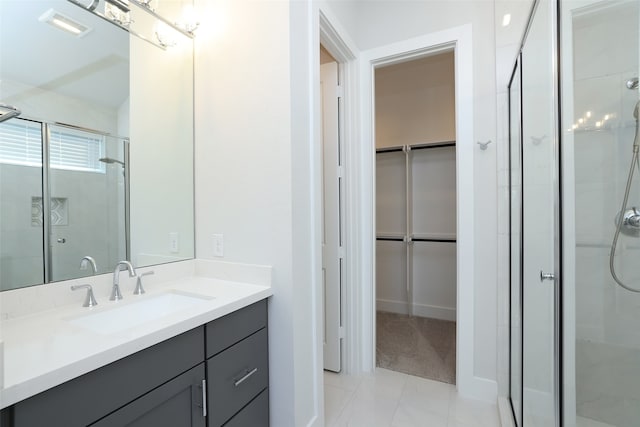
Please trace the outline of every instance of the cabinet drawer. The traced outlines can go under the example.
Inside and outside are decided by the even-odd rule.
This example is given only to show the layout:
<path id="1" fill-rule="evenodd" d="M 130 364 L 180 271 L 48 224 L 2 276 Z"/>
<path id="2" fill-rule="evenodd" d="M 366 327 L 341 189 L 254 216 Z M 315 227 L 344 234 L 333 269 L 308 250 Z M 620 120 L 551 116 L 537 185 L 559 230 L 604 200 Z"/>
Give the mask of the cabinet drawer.
<path id="1" fill-rule="evenodd" d="M 207 361 L 207 376 L 209 427 L 216 427 L 221 426 L 268 386 L 268 340 L 267 329 L 264 328 Z"/>
<path id="2" fill-rule="evenodd" d="M 263 300 L 208 323 L 206 326 L 206 357 L 209 358 L 224 350 L 248 336 L 261 329 L 267 325 L 267 301 Z"/>
<path id="3" fill-rule="evenodd" d="M 223 426 L 226 427 L 245 427 L 249 426 L 254 427 L 269 427 L 269 408 L 268 389 L 266 389 Z"/>
<path id="4" fill-rule="evenodd" d="M 205 377 L 204 362 L 166 383 L 95 423 L 90 427 L 157 427 L 161 426 L 182 427 L 202 427 L 206 426 L 204 413 L 202 407 L 202 383 Z"/>
<path id="5" fill-rule="evenodd" d="M 203 326 L 194 329 L 79 377 L 18 403 L 13 407 L 14 427 L 52 426 L 74 427 L 79 426 L 86 426 L 134 400 L 140 396 L 202 362 L 204 353 Z"/>

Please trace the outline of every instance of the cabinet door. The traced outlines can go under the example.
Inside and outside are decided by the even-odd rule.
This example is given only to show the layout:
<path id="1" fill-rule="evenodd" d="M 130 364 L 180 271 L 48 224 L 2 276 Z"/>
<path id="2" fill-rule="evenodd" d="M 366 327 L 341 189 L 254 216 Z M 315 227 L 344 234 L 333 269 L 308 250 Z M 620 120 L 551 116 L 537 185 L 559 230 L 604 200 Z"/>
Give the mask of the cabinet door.
<path id="1" fill-rule="evenodd" d="M 203 401 L 202 382 L 205 377 L 205 369 L 203 363 L 188 371 L 143 396 L 97 422 L 91 425 L 95 427 L 160 427 L 164 426 L 171 427 L 204 427 L 206 419 L 203 410 Z"/>

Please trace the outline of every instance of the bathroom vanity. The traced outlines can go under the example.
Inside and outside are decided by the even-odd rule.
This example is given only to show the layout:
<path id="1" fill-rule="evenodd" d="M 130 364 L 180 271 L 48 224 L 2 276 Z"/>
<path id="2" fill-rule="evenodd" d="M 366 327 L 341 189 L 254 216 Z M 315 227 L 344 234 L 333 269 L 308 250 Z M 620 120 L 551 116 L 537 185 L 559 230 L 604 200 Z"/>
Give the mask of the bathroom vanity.
<path id="1" fill-rule="evenodd" d="M 166 426 L 259 426 L 268 426 L 268 356 L 266 299 L 117 361 L 20 402 L 7 409 L 8 426 L 18 427 L 53 426 L 147 426 L 151 427 Z"/>
<path id="2" fill-rule="evenodd" d="M 271 287 L 195 276 L 147 287 L 148 291 L 144 296 L 125 295 L 123 302 L 114 303 L 100 300 L 97 308 L 66 306 L 3 322 L 3 336 L 5 348 L 4 387 L 0 392 L 1 427 L 78 426 L 171 426 L 269 426 L 269 389 L 267 299 L 271 294 Z M 103 286 L 97 295 L 107 294 Z M 127 323 L 119 322 L 119 318 L 127 318 Z"/>

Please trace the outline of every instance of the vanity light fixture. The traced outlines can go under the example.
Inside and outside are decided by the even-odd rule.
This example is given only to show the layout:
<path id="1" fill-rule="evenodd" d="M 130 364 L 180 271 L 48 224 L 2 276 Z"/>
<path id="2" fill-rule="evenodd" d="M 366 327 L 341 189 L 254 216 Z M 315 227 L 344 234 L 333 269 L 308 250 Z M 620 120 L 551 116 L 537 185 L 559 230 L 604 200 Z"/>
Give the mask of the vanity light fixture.
<path id="1" fill-rule="evenodd" d="M 188 33 L 192 35 L 194 35 L 195 31 L 196 31 L 200 24 L 199 22 L 187 22 L 183 24 L 177 23 L 175 25 L 183 29 Z"/>
<path id="2" fill-rule="evenodd" d="M 92 28 L 79 22 L 76 20 L 53 9 L 49 9 L 38 18 L 39 21 L 47 23 L 57 28 L 70 33 L 79 38 L 83 37 L 90 32 Z"/>
<path id="3" fill-rule="evenodd" d="M 187 5 L 183 7 L 182 16 L 182 22 L 176 22 L 175 25 L 188 33 L 193 36 L 200 24 L 197 20 L 195 11 L 192 5 Z"/>
<path id="4" fill-rule="evenodd" d="M 158 42 L 163 48 L 172 47 L 176 46 L 177 42 L 175 38 L 171 33 L 172 29 L 168 25 L 161 21 L 158 21 L 156 24 L 155 35 Z"/>

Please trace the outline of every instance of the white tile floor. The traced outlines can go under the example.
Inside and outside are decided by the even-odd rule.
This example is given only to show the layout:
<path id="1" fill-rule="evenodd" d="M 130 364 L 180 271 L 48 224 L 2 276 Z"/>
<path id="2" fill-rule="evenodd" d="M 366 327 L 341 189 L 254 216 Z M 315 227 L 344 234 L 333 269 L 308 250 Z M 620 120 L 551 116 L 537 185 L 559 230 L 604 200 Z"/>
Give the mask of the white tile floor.
<path id="1" fill-rule="evenodd" d="M 325 372 L 324 377 L 325 411 L 325 426 L 330 427 L 416 427 L 420 426 L 431 427 L 500 427 L 497 405 L 460 398 L 457 394 L 455 386 L 384 369 L 377 367 L 375 375 L 356 377 Z"/>

